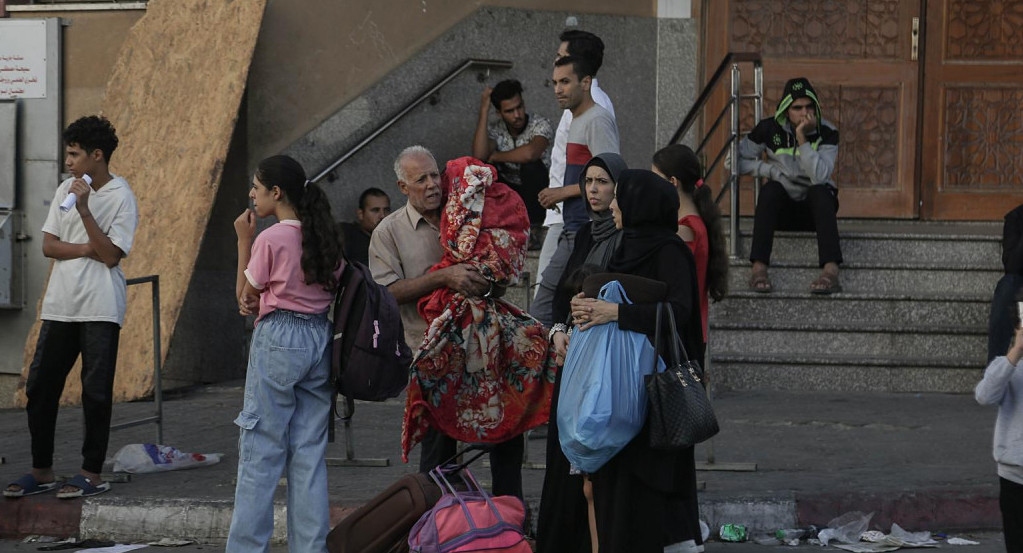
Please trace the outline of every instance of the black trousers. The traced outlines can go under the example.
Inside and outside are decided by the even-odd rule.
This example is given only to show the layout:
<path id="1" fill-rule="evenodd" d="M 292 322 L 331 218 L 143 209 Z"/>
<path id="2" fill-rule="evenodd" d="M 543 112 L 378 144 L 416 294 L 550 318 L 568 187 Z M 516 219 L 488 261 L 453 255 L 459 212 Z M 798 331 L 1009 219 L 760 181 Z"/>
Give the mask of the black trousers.
<path id="1" fill-rule="evenodd" d="M 491 465 L 492 485 L 492 495 L 508 495 L 523 498 L 521 470 L 525 444 L 523 435 L 519 435 L 509 440 L 495 445 L 489 455 Z M 457 441 L 431 428 L 424 437 L 421 444 L 420 472 L 427 472 L 454 456 L 457 450 Z"/>
<path id="2" fill-rule="evenodd" d="M 53 467 L 54 438 L 59 402 L 68 375 L 80 353 L 82 358 L 82 401 L 85 423 L 85 435 L 81 453 L 83 457 L 82 470 L 95 473 L 100 473 L 107 453 L 112 407 L 112 394 L 119 338 L 120 325 L 109 322 L 62 322 L 43 320 L 34 357 L 29 370 L 26 387 L 28 420 L 31 437 L 32 462 L 34 468 L 43 469 Z"/>
<path id="3" fill-rule="evenodd" d="M 549 185 L 549 170 L 541 159 L 533 162 L 520 165 L 519 176 L 521 181 L 521 185 L 510 185 L 520 196 L 524 200 L 531 226 L 543 225 L 546 214 L 546 210 L 539 204 L 538 193 Z"/>
<path id="4" fill-rule="evenodd" d="M 1003 531 L 1007 553 L 1023 553 L 1023 485 L 1011 481 L 1000 477 L 1000 496 L 999 500 L 1003 521 Z"/>
<path id="5" fill-rule="evenodd" d="M 806 231 L 815 231 L 817 235 L 819 264 L 822 268 L 828 262 L 842 263 L 842 257 L 839 241 L 836 216 L 839 205 L 837 197 L 837 190 L 827 185 L 816 185 L 809 187 L 807 197 L 800 201 L 793 200 L 785 190 L 782 184 L 776 181 L 770 181 L 761 187 L 754 218 L 754 227 L 750 257 L 750 261 L 759 261 L 769 265 L 775 230 Z"/>

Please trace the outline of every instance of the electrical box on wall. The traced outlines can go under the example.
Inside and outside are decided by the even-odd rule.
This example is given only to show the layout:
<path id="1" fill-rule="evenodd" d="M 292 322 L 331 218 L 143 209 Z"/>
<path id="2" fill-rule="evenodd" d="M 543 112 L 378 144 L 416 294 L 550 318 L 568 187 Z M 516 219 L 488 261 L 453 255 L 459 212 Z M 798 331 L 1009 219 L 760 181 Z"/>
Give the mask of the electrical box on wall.
<path id="1" fill-rule="evenodd" d="M 21 247 L 21 212 L 15 210 L 16 204 L 16 157 L 17 107 L 14 101 L 0 101 L 0 309 L 7 308 L 19 309 L 23 307 L 24 295 L 23 291 L 24 263 Z"/>
<path id="2" fill-rule="evenodd" d="M 7 211 L 15 209 L 16 195 L 15 181 L 16 177 L 16 159 L 17 107 L 15 101 L 14 100 L 0 101 L 0 211 Z"/>
<path id="3" fill-rule="evenodd" d="M 18 212 L 0 211 L 0 309 L 7 308 L 20 309 L 24 307 L 24 300 L 22 276 L 24 267 L 20 236 L 20 217 Z"/>

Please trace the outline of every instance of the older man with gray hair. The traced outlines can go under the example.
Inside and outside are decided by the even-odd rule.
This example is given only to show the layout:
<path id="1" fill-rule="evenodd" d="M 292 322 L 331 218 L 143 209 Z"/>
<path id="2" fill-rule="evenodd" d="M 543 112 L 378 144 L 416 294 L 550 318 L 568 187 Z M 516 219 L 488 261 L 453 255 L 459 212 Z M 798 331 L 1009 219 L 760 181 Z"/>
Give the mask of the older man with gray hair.
<path id="1" fill-rule="evenodd" d="M 416 302 L 436 289 L 445 286 L 469 295 L 480 295 L 488 291 L 488 281 L 467 264 L 454 265 L 434 272 L 428 272 L 430 268 L 441 260 L 443 252 L 439 240 L 439 227 L 444 196 L 441 186 L 439 169 L 432 153 L 424 147 L 416 145 L 404 149 L 395 160 L 394 168 L 399 189 L 407 198 L 407 204 L 380 221 L 371 238 L 369 249 L 369 266 L 376 281 L 386 286 L 399 303 L 407 342 L 414 352 L 422 342 L 426 327 L 425 319 L 417 313 Z"/>
<path id="2" fill-rule="evenodd" d="M 407 198 L 407 204 L 382 220 L 372 234 L 369 249 L 369 265 L 375 281 L 387 287 L 400 306 L 406 341 L 414 352 L 422 342 L 427 328 L 426 321 L 417 311 L 417 301 L 443 285 L 469 296 L 482 296 L 490 287 L 489 282 L 470 265 L 458 264 L 430 272 L 430 268 L 442 259 L 439 228 L 444 199 L 439 169 L 432 152 L 418 145 L 404 149 L 397 158 L 394 165 L 398 187 Z M 521 435 L 506 442 L 496 445 L 490 456 L 494 494 L 522 496 L 521 475 L 524 441 Z M 453 456 L 456 450 L 455 440 L 431 428 L 422 441 L 419 471 L 426 472 Z"/>

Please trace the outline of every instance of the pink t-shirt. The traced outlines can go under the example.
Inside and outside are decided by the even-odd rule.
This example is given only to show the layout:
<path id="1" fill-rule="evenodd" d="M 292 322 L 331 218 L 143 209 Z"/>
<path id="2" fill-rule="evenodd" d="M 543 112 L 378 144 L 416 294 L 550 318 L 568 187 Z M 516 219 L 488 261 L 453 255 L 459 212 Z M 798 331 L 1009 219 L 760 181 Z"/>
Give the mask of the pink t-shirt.
<path id="1" fill-rule="evenodd" d="M 260 292 L 260 308 L 256 323 L 275 309 L 283 309 L 303 313 L 315 314 L 327 311 L 334 297 L 334 292 L 325 290 L 322 284 L 307 285 L 304 281 L 304 274 L 301 266 L 302 248 L 301 223 L 295 220 L 284 220 L 260 232 L 253 243 L 250 260 L 244 273 L 249 283 Z M 337 269 L 336 274 L 340 275 L 344 264 Z"/>

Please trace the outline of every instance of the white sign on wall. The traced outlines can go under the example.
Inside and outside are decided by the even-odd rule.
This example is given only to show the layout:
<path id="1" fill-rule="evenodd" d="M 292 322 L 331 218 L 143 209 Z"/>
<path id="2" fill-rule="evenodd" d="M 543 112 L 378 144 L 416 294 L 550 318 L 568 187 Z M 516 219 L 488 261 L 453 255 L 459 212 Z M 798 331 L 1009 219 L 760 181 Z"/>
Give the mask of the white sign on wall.
<path id="1" fill-rule="evenodd" d="M 0 99 L 27 98 L 46 98 L 46 22 L 41 20 L 18 20 L 6 19 L 0 21 Z"/>

